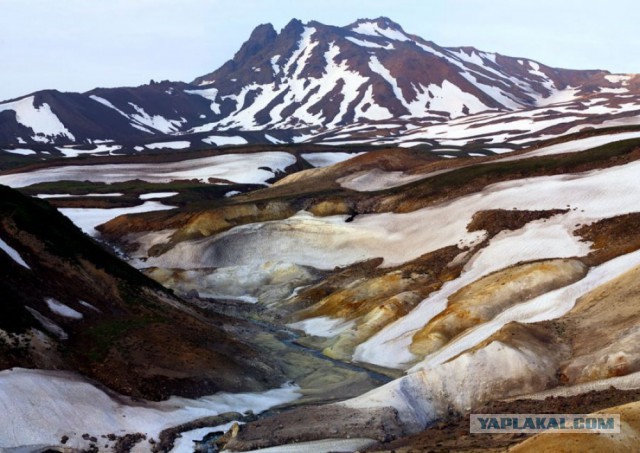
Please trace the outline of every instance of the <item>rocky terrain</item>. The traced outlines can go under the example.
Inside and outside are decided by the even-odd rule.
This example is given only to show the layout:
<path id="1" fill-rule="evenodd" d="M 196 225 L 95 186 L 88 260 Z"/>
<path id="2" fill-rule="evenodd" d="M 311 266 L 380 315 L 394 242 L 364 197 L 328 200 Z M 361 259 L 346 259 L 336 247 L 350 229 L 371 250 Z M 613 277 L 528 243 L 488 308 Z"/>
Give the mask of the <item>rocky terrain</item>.
<path id="1" fill-rule="evenodd" d="M 223 451 L 506 451 L 582 451 L 589 448 L 631 451 L 638 439 L 640 218 L 637 182 L 640 166 L 637 76 L 555 69 L 532 61 L 462 48 L 444 48 L 409 33 L 386 18 L 339 27 L 293 21 L 279 33 L 261 24 L 230 62 L 190 84 L 163 82 L 137 88 L 98 90 L 83 94 L 40 93 L 0 105 L 0 185 L 0 294 L 0 402 L 11 414 L 0 426 L 0 447 L 42 451 L 48 448 L 117 451 L 193 451 L 193 441 Z M 469 413 L 564 413 L 622 413 L 621 435 L 470 435 Z"/>

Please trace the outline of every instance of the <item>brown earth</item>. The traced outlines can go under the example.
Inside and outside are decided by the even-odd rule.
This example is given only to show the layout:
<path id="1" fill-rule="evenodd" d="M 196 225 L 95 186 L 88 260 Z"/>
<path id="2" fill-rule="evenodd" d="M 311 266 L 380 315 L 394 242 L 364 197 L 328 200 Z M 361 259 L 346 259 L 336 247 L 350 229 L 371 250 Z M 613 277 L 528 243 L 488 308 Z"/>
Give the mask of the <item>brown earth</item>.
<path id="1" fill-rule="evenodd" d="M 588 225 L 584 225 L 575 230 L 574 234 L 580 237 L 585 241 L 592 242 L 592 247 L 593 251 L 584 259 L 585 263 L 591 266 L 597 265 L 624 254 L 632 252 L 640 248 L 640 213 L 634 212 L 632 213 L 601 220 Z"/>
<path id="2" fill-rule="evenodd" d="M 467 414 L 465 417 L 439 423 L 418 434 L 384 444 L 380 447 L 368 449 L 366 451 L 375 452 L 416 453 L 421 452 L 449 452 L 453 451 L 468 452 L 478 452 L 485 451 L 500 452 L 507 451 L 532 435 L 518 433 L 508 434 L 470 434 L 470 418 Z M 575 413 L 590 413 L 623 404 L 640 400 L 640 390 L 620 390 L 612 388 L 604 391 L 594 391 L 570 397 L 549 397 L 544 400 L 519 400 L 507 402 L 497 401 L 488 403 L 473 412 L 477 413 L 498 414 L 517 414 L 538 413 L 542 414 Z M 558 435 L 562 441 L 564 435 Z M 537 450 L 522 450 L 526 451 L 539 451 Z"/>

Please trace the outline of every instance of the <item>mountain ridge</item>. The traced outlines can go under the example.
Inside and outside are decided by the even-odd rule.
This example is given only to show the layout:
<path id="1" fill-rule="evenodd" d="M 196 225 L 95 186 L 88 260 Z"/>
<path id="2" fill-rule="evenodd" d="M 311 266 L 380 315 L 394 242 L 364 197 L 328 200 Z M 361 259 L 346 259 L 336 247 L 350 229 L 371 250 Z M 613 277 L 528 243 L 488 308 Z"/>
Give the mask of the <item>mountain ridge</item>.
<path id="1" fill-rule="evenodd" d="M 187 137 L 210 133 L 225 136 L 260 130 L 263 143 L 316 141 L 341 138 L 340 128 L 363 125 L 392 124 L 399 127 L 399 135 L 474 115 L 532 111 L 532 121 L 554 116 L 579 117 L 586 123 L 597 114 L 606 112 L 623 117 L 630 116 L 629 110 L 639 110 L 640 80 L 636 75 L 616 75 L 604 70 L 576 70 L 553 68 L 526 58 L 510 57 L 469 47 L 444 47 L 403 30 L 400 25 L 385 17 L 362 19 L 342 27 L 293 19 L 278 33 L 271 24 L 258 25 L 232 58 L 214 71 L 196 78 L 191 83 L 162 81 L 136 87 L 98 88 L 82 93 L 64 93 L 54 90 L 45 90 L 0 103 L 0 145 L 18 148 L 23 145 L 66 145 L 114 142 L 134 146 L 156 138 Z M 598 104 L 593 113 L 588 110 L 592 104 Z M 538 107 L 549 111 L 533 112 Z"/>

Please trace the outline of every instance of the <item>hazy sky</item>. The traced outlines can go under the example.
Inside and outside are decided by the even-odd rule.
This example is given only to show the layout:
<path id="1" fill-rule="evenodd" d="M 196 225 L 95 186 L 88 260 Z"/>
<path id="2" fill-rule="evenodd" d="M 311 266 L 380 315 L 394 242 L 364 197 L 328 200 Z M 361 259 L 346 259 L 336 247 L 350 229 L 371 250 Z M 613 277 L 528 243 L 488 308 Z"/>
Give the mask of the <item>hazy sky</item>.
<path id="1" fill-rule="evenodd" d="M 499 52 L 506 55 L 528 57 L 552 66 L 580 69 L 607 69 L 613 72 L 640 72 L 640 2 L 634 0 L 405 0 L 71 0 L 0 0 L 0 99 L 8 99 L 46 88 L 54 88 L 64 91 L 85 91 L 97 86 L 105 87 L 143 84 L 153 78 L 188 81 L 213 70 L 232 57 L 257 24 L 271 22 L 278 31 L 294 17 L 305 21 L 314 20 L 333 25 L 346 25 L 360 18 L 388 17 L 402 25 L 405 30 L 444 46 L 472 45 L 482 50 Z"/>

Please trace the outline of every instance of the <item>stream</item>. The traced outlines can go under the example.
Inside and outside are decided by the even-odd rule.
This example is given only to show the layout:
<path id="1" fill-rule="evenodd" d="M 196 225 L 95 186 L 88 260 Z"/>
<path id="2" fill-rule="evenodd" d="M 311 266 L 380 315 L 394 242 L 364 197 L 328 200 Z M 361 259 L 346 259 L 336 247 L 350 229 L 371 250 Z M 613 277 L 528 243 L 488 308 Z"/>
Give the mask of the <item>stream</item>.
<path id="1" fill-rule="evenodd" d="M 305 338 L 304 333 L 289 328 L 285 325 L 273 323 L 261 316 L 261 309 L 254 304 L 223 301 L 199 298 L 190 301 L 206 312 L 221 314 L 247 322 L 261 332 L 253 338 L 253 343 L 258 345 L 274 358 L 290 366 L 288 377 L 301 387 L 302 397 L 294 402 L 268 410 L 257 415 L 234 417 L 239 422 L 261 419 L 301 406 L 329 404 L 355 397 L 389 382 L 401 374 L 398 370 L 372 369 L 356 363 L 340 361 L 326 356 L 320 350 L 301 343 L 300 339 Z M 198 436 L 194 438 L 194 451 L 201 452 L 214 453 L 218 451 L 215 443 L 221 435 L 212 424 L 210 432 L 202 431 L 202 427 L 198 427 Z"/>

